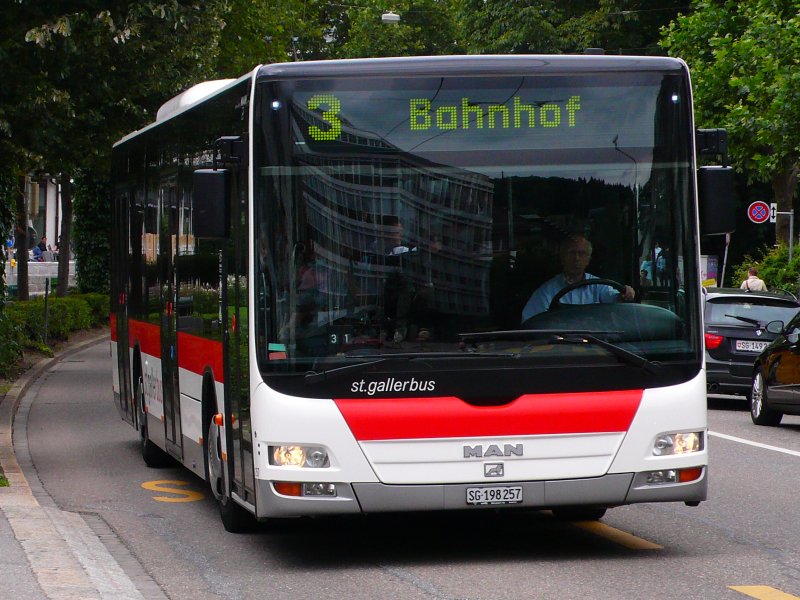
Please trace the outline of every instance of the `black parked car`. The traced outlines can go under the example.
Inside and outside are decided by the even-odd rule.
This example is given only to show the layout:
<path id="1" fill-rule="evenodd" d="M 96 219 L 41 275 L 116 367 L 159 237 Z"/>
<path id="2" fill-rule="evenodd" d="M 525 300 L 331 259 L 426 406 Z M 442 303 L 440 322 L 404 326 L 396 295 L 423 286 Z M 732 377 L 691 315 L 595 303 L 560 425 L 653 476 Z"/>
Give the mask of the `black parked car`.
<path id="1" fill-rule="evenodd" d="M 778 425 L 784 414 L 800 414 L 800 328 L 800 314 L 786 324 L 780 323 L 770 323 L 767 329 L 777 335 L 777 339 L 773 342 L 758 356 L 754 366 L 750 398 L 750 411 L 753 422 L 758 425 Z"/>
<path id="2" fill-rule="evenodd" d="M 746 395 L 749 399 L 752 388 L 753 366 L 758 355 L 774 340 L 778 337 L 783 326 L 791 321 L 800 310 L 800 302 L 790 293 L 754 292 L 731 288 L 706 288 L 704 295 L 704 312 L 707 384 L 709 393 Z M 779 322 L 769 328 L 768 323 Z"/>

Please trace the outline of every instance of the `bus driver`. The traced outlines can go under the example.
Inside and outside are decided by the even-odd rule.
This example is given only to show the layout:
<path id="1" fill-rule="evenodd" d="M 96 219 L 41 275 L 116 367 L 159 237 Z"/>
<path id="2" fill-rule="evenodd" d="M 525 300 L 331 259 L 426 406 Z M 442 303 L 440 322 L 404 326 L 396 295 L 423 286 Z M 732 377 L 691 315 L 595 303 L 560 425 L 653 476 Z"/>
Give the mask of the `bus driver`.
<path id="1" fill-rule="evenodd" d="M 522 322 L 537 314 L 547 311 L 552 300 L 559 291 L 570 284 L 586 279 L 596 279 L 597 277 L 585 272 L 592 256 L 592 245 L 583 235 L 578 234 L 569 237 L 562 241 L 559 252 L 562 271 L 544 283 L 531 295 L 522 312 Z M 612 303 L 620 300 L 627 301 L 633 301 L 635 293 L 632 287 L 624 285 L 624 294 L 607 285 L 587 285 L 576 289 L 565 295 L 560 301 L 567 304 L 579 304 Z"/>

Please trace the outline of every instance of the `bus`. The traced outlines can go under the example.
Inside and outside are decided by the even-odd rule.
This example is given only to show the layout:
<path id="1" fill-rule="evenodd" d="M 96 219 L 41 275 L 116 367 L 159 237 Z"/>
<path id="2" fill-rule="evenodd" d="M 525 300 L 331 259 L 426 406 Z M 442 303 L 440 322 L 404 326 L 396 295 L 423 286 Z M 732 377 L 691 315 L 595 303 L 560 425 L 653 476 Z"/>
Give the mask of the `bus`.
<path id="1" fill-rule="evenodd" d="M 700 234 L 730 231 L 731 167 L 699 165 L 698 155 L 725 152 L 724 131 L 695 131 L 688 67 L 682 60 L 662 57 L 520 55 L 393 58 L 284 63 L 260 66 L 239 79 L 203 82 L 162 105 L 155 122 L 122 138 L 113 148 L 112 330 L 113 393 L 120 415 L 139 432 L 143 460 L 151 467 L 177 461 L 208 483 L 227 531 L 242 531 L 256 520 L 359 513 L 500 509 L 547 509 L 564 519 L 598 519 L 611 507 L 646 502 L 701 503 L 708 493 L 706 390 L 699 271 Z M 557 280 L 568 240 L 580 240 L 584 272 L 533 314 L 526 308 L 540 285 Z"/>

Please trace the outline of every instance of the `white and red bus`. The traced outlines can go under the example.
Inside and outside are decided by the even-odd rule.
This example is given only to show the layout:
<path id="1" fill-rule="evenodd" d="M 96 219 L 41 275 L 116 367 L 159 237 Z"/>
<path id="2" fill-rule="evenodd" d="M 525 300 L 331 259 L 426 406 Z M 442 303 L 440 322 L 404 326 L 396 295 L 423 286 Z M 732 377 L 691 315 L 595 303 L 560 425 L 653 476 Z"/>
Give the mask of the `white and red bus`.
<path id="1" fill-rule="evenodd" d="M 723 200 L 731 185 L 730 168 L 698 168 L 689 74 L 684 62 L 671 58 L 591 56 L 457 56 L 290 63 L 261 66 L 240 79 L 202 83 L 162 106 L 156 122 L 127 136 L 114 146 L 112 293 L 113 390 L 122 417 L 139 430 L 144 461 L 154 467 L 170 456 L 209 482 L 227 530 L 241 530 L 251 520 L 306 515 L 497 508 L 547 508 L 566 518 L 600 518 L 609 507 L 642 502 L 678 501 L 695 505 L 706 498 L 708 475 L 706 397 L 699 272 L 699 212 L 709 216 L 705 232 L 725 231 Z M 590 243 L 579 252 L 590 274 L 557 293 L 543 310 L 529 315 L 528 300 L 540 285 L 560 275 L 559 247 L 578 235 Z M 627 287 L 635 289 L 634 301 L 614 301 Z M 708 196 L 698 209 L 698 187 Z"/>

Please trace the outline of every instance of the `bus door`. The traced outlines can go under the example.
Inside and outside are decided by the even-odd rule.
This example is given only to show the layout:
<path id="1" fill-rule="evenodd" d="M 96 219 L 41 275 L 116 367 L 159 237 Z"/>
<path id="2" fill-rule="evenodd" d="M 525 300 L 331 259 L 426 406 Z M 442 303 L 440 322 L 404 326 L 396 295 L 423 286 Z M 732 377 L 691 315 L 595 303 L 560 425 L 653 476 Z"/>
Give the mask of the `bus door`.
<path id="1" fill-rule="evenodd" d="M 227 277 L 224 295 L 227 313 L 224 355 L 226 360 L 226 408 L 231 416 L 231 434 L 228 438 L 228 453 L 233 459 L 229 475 L 233 484 L 232 489 L 243 499 L 255 505 L 255 491 L 253 467 L 253 448 L 250 415 L 248 345 L 248 251 L 247 168 L 246 159 L 230 166 L 232 175 L 229 208 L 230 230 L 225 247 Z"/>
<path id="2" fill-rule="evenodd" d="M 182 459 L 181 427 L 180 416 L 180 399 L 178 385 L 178 367 L 176 325 L 175 255 L 177 248 L 177 193 L 175 181 L 162 182 L 159 193 L 160 201 L 159 257 L 159 282 L 161 293 L 161 364 L 166 450 L 178 459 Z"/>
<path id="3" fill-rule="evenodd" d="M 111 277 L 113 278 L 112 311 L 116 318 L 117 364 L 117 370 L 119 378 L 119 412 L 123 419 L 134 426 L 135 410 L 131 385 L 130 358 L 128 328 L 128 282 L 129 266 L 127 257 L 130 256 L 128 245 L 129 236 L 125 235 L 112 236 L 112 242 L 115 246 L 113 254 L 120 258 L 120 263 L 113 266 Z M 128 209 L 130 196 L 127 185 L 118 186 L 115 192 L 115 199 L 112 205 L 112 218 L 115 230 L 127 232 L 129 227 Z"/>

